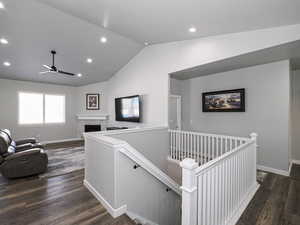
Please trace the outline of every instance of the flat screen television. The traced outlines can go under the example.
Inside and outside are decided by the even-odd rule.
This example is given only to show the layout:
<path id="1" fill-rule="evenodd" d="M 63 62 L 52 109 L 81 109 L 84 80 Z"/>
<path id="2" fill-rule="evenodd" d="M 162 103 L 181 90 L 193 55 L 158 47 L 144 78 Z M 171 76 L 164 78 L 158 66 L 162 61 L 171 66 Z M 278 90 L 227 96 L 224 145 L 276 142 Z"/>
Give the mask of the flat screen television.
<path id="1" fill-rule="evenodd" d="M 141 120 L 141 100 L 139 95 L 134 95 L 136 96 L 130 96 L 118 98 L 115 99 L 115 107 L 116 121 L 138 122 L 142 121 Z"/>

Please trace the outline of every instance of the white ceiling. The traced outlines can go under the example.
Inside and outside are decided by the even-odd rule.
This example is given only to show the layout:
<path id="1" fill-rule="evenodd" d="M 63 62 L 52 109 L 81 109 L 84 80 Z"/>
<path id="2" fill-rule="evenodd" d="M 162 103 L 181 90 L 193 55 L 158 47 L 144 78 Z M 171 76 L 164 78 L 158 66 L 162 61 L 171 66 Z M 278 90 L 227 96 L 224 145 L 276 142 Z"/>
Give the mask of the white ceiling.
<path id="1" fill-rule="evenodd" d="M 206 36 L 293 24 L 300 23 L 300 0 L 206 0 L 151 0 L 146 1 L 140 0 L 91 0 L 87 1 L 71 0 L 1 0 L 6 6 L 6 10 L 0 10 L 0 36 L 8 39 L 9 45 L 0 45 L 0 78 L 3 78 L 79 86 L 107 80 L 121 68 L 142 49 L 144 42 L 155 43 L 183 40 Z M 50 52 L 54 48 L 57 52 L 56 62 L 58 68 L 70 72 L 83 74 L 83 78 L 78 78 L 52 74 L 42 75 L 38 74 L 42 69 L 41 65 L 51 63 Z M 187 31 L 190 26 L 196 26 L 197 32 L 192 34 Z M 101 36 L 106 36 L 109 41 L 103 45 L 99 40 Z M 91 65 L 85 62 L 87 57 L 92 57 L 94 61 Z M 11 67 L 5 67 L 1 64 L 5 61 L 11 61 Z"/>
<path id="2" fill-rule="evenodd" d="M 96 24 L 133 39 L 142 43 L 147 42 L 154 43 L 175 41 L 207 36 L 251 30 L 300 23 L 300 0 L 91 0 L 87 1 L 79 0 L 38 0 L 48 4 L 56 8 Z M 199 32 L 192 34 L 187 31 L 190 26 L 195 26 Z"/>
<path id="3" fill-rule="evenodd" d="M 290 59 L 291 67 L 292 70 L 300 70 L 300 41 L 296 41 L 290 43 L 266 49 L 242 55 L 211 63 L 175 72 L 171 74 L 171 77 L 176 79 L 183 80 L 189 79 L 197 77 L 203 76 L 234 70 L 262 64 L 265 64 L 278 61 Z"/>
<path id="4" fill-rule="evenodd" d="M 32 0 L 21 1 L 17 0 L 1 0 L 6 5 L 6 10 L 0 12 L 0 36 L 8 39 L 9 45 L 0 45 L 0 78 L 23 80 L 78 86 L 107 80 L 122 67 L 144 47 L 142 45 L 130 39 L 80 19 L 64 13 L 46 5 Z M 82 73 L 83 77 L 81 78 L 52 74 L 39 75 L 39 71 L 43 70 L 42 64 L 51 64 L 50 50 L 54 48 L 57 52 L 56 63 L 59 69 L 75 73 Z M 100 42 L 100 36 L 106 36 L 108 40 L 105 45 Z M 93 58 L 94 62 L 88 65 L 85 61 L 87 57 Z M 9 67 L 3 67 L 3 61 L 10 61 L 12 65 Z"/>

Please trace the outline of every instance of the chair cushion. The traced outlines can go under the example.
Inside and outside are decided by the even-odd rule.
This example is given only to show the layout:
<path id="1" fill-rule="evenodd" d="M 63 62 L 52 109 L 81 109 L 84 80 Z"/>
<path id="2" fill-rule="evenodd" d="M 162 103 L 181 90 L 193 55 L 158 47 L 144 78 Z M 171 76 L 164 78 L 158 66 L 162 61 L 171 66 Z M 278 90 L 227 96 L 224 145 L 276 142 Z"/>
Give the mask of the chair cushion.
<path id="1" fill-rule="evenodd" d="M 2 155 L 6 153 L 7 153 L 9 147 L 11 143 L 11 139 L 10 138 L 7 134 L 7 133 L 2 131 L 1 129 L 0 132 L 0 155 Z"/>

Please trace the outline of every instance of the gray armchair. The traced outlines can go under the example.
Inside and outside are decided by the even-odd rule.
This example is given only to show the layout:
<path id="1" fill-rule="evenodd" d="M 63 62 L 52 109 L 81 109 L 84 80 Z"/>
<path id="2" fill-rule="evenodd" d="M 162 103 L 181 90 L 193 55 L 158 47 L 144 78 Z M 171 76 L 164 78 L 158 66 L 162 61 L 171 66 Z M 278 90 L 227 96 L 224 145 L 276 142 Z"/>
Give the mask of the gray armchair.
<path id="1" fill-rule="evenodd" d="M 0 130 L 0 171 L 2 175 L 8 178 L 15 178 L 28 176 L 37 174 L 45 172 L 47 170 L 48 158 L 46 153 L 45 153 L 41 144 L 36 142 L 34 138 L 25 139 L 17 141 L 12 141 L 10 130 Z"/>

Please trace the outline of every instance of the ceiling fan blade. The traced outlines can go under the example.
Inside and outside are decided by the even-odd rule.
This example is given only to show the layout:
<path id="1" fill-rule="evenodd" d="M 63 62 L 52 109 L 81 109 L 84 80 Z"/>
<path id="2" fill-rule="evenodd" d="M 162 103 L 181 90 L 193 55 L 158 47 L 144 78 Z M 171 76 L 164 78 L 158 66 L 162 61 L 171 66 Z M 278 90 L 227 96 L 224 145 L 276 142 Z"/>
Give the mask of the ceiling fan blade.
<path id="1" fill-rule="evenodd" d="M 71 76 L 75 76 L 75 74 L 63 71 L 59 70 L 58 69 L 58 73 L 59 73 Z"/>
<path id="2" fill-rule="evenodd" d="M 50 70 L 53 69 L 51 67 L 47 65 L 44 65 L 42 66 Z"/>
<path id="3" fill-rule="evenodd" d="M 51 72 L 49 71 L 43 71 L 39 72 L 39 74 L 43 74 Z"/>

